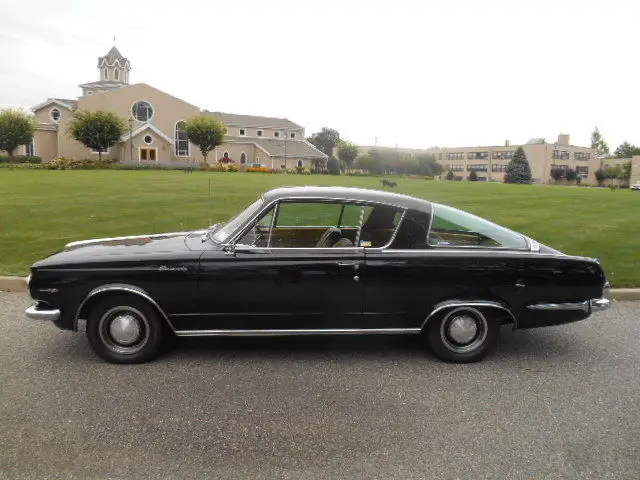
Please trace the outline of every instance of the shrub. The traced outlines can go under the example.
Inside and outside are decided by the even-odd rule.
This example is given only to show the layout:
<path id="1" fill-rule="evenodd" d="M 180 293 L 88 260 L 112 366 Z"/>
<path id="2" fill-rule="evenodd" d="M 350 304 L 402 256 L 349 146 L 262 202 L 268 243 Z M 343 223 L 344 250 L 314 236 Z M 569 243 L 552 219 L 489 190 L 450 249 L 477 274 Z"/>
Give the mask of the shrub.
<path id="1" fill-rule="evenodd" d="M 270 173 L 270 169 L 269 168 L 260 166 L 260 167 L 251 166 L 246 169 L 247 172 L 264 173 Z"/>
<path id="2" fill-rule="evenodd" d="M 472 170 L 469 175 L 468 178 L 469 181 L 478 181 L 478 176 L 475 170 Z"/>
<path id="3" fill-rule="evenodd" d="M 57 157 L 50 162 L 46 164 L 46 168 L 53 170 L 80 169 L 103 169 L 112 168 L 117 163 L 117 159 L 105 159 L 101 161 L 98 159 L 88 159 L 78 160 L 61 157 Z"/>
<path id="4" fill-rule="evenodd" d="M 451 181 L 455 179 L 455 176 L 452 170 L 448 170 L 447 175 L 446 173 L 445 179 Z"/>
<path id="5" fill-rule="evenodd" d="M 238 172 L 240 169 L 240 167 L 234 163 L 232 163 L 228 165 L 228 171 L 231 172 Z"/>
<path id="6" fill-rule="evenodd" d="M 41 157 L 35 156 L 16 155 L 10 158 L 8 155 L 0 155 L 0 163 L 11 163 L 9 162 L 21 164 L 25 163 L 38 164 L 42 163 Z"/>
<path id="7" fill-rule="evenodd" d="M 330 157 L 327 162 L 327 167 L 330 174 L 335 175 L 340 175 L 340 166 L 338 162 L 334 157 Z"/>

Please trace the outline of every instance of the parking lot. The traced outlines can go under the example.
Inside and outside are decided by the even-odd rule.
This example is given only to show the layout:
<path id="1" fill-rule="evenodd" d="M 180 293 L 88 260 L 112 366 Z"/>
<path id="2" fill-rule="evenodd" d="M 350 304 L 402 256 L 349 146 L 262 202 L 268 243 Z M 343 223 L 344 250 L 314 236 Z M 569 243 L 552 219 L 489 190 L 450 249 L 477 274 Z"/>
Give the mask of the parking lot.
<path id="1" fill-rule="evenodd" d="M 555 328 L 513 332 L 504 328 L 497 351 L 482 363 L 467 365 L 443 364 L 427 354 L 418 338 L 343 338 L 193 339 L 181 342 L 156 362 L 135 367 L 105 364 L 91 352 L 84 335 L 58 331 L 54 326 L 27 320 L 22 313 L 30 301 L 26 294 L 0 293 L 0 478 L 231 478 L 381 478 L 637 479 L 640 471 L 640 302 L 616 303 L 612 309 L 586 321 Z"/>

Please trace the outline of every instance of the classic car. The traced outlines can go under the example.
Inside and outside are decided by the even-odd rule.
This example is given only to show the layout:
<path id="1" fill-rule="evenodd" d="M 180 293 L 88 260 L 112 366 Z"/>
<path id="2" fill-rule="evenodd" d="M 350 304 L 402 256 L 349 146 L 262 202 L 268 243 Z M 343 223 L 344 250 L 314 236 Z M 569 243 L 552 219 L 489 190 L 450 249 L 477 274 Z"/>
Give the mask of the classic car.
<path id="1" fill-rule="evenodd" d="M 640 191 L 640 182 L 634 184 L 629 188 L 632 190 L 636 190 Z"/>
<path id="2" fill-rule="evenodd" d="M 68 243 L 63 250 L 33 265 L 29 281 L 30 294 L 36 303 L 25 311 L 28 318 L 51 321 L 61 329 L 76 331 L 83 320 L 89 343 L 98 355 L 114 363 L 140 363 L 156 357 L 169 337 L 388 334 L 421 335 L 438 358 L 453 362 L 479 361 L 495 344 L 502 324 L 511 324 L 514 330 L 561 324 L 581 320 L 609 306 L 607 279 L 597 259 L 566 255 L 512 230 L 454 208 L 405 195 L 368 189 L 323 187 L 293 187 L 270 190 L 229 221 L 198 231 L 88 240 Z"/>

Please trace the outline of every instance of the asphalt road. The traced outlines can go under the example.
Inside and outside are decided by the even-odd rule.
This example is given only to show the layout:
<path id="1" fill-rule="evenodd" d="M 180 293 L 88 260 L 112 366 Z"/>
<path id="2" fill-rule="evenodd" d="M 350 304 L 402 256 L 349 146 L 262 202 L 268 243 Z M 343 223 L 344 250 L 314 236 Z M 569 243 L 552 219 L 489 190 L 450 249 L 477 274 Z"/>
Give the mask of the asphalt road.
<path id="1" fill-rule="evenodd" d="M 0 293 L 0 478 L 129 479 L 175 478 L 212 479 L 284 478 L 289 479 L 325 478 L 598 479 L 640 479 L 640 303 L 621 303 L 589 320 L 562 327 L 514 332 L 504 328 L 497 352 L 479 364 L 446 365 L 429 356 L 416 338 L 350 338 L 191 340 L 179 342 L 170 353 L 153 363 L 139 366 L 107 365 L 92 354 L 84 335 L 58 331 L 54 326 L 25 319 L 22 312 L 30 301 L 25 294 Z"/>

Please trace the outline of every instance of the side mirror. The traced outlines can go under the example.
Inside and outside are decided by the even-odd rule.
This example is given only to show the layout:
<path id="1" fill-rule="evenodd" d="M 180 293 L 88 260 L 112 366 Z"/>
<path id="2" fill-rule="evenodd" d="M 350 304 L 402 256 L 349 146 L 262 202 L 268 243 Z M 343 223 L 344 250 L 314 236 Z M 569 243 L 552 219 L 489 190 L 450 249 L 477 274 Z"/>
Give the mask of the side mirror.
<path id="1" fill-rule="evenodd" d="M 223 250 L 226 254 L 230 255 L 234 255 L 236 250 L 236 246 L 233 244 L 224 244 L 223 246 Z"/>

